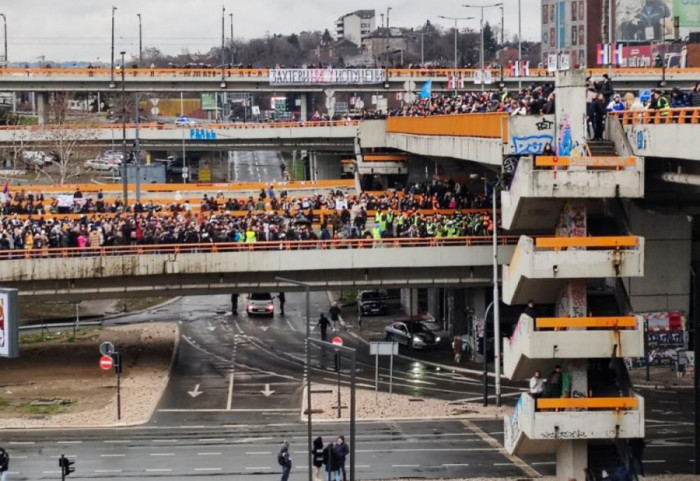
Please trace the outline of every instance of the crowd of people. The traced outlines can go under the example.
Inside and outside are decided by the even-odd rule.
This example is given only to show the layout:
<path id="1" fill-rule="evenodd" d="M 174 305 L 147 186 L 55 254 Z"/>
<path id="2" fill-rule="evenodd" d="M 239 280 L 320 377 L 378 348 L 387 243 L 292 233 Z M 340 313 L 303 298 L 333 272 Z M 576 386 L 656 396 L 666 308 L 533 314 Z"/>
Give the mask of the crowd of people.
<path id="1" fill-rule="evenodd" d="M 390 111 L 388 116 L 421 116 L 501 112 L 507 113 L 511 115 L 530 115 L 553 114 L 555 107 L 554 85 L 550 83 L 540 85 L 534 85 L 516 92 L 509 92 L 507 88 L 497 91 L 469 92 L 450 94 L 433 94 L 428 98 L 421 98 Z"/>
<path id="2" fill-rule="evenodd" d="M 0 250 L 60 248 L 79 248 L 108 246 L 283 241 L 325 241 L 335 239 L 437 238 L 489 235 L 493 228 L 492 219 L 488 212 L 489 198 L 482 193 L 473 193 L 465 185 L 452 181 L 448 183 L 413 184 L 401 192 L 363 193 L 354 196 L 336 190 L 324 195 L 292 197 L 283 192 L 278 196 L 272 186 L 262 190 L 256 199 L 250 196 L 246 199 L 224 198 L 223 193 L 203 196 L 197 210 L 187 200 L 164 205 L 149 201 L 126 206 L 119 197 L 108 201 L 101 190 L 94 199 L 77 190 L 68 198 L 73 202 L 59 207 L 56 198 L 47 202 L 43 194 L 20 191 L 14 194 L 4 194 L 3 215 L 0 219 Z"/>

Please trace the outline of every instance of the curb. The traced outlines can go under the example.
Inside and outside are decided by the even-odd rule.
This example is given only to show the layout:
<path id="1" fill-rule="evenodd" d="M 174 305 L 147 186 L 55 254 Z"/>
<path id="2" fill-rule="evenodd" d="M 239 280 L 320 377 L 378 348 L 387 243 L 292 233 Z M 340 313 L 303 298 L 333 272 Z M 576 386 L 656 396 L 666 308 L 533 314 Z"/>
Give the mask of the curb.
<path id="1" fill-rule="evenodd" d="M 150 422 L 158 408 L 158 407 L 163 396 L 171 379 L 171 373 L 179 351 L 179 347 L 181 336 L 181 331 L 179 323 L 175 322 L 175 339 L 173 347 L 173 350 L 168 368 L 167 374 L 165 379 L 166 383 L 160 398 L 158 400 L 154 405 L 145 421 L 138 424 L 146 424 Z"/>
<path id="2" fill-rule="evenodd" d="M 640 384 L 635 384 L 633 385 L 635 388 L 655 390 L 659 390 L 666 389 L 670 390 L 675 389 L 694 389 L 694 386 L 676 385 L 671 386 L 667 385 L 659 384 L 651 384 L 644 383 Z"/>
<path id="3" fill-rule="evenodd" d="M 468 374 L 474 374 L 483 376 L 483 371 L 470 369 L 457 366 L 452 366 L 419 359 L 399 353 L 396 357 L 410 361 L 423 363 L 423 364 L 444 370 Z M 358 334 L 348 329 L 342 315 L 339 315 L 339 321 L 341 325 L 349 335 L 366 345 L 369 346 L 370 342 Z M 336 302 L 333 297 L 330 291 L 327 291 L 328 298 L 331 303 Z M 487 374 L 491 378 L 495 378 L 495 374 L 490 372 Z M 501 379 L 507 379 L 502 374 Z"/>

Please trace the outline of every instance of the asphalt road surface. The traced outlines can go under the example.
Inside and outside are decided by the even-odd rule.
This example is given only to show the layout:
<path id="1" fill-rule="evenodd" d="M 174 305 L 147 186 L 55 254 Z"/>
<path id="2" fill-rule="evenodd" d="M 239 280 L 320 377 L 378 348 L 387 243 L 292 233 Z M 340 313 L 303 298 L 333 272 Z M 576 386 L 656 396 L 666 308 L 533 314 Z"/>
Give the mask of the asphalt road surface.
<path id="1" fill-rule="evenodd" d="M 231 151 L 229 154 L 229 179 L 233 182 L 268 182 L 276 180 L 281 180 L 282 174 L 280 167 L 282 163 L 282 157 L 279 152 L 271 151 Z"/>

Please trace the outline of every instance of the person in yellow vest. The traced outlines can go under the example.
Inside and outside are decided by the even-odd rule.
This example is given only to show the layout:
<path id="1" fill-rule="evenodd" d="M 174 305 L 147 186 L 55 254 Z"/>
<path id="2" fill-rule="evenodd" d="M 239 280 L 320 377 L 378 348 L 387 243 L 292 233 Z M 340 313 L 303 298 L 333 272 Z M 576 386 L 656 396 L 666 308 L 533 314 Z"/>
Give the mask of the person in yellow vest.
<path id="1" fill-rule="evenodd" d="M 388 232 L 389 237 L 393 237 L 395 236 L 394 229 L 394 218 L 395 216 L 393 211 L 390 207 L 385 215 L 386 227 L 386 229 Z"/>
<path id="2" fill-rule="evenodd" d="M 371 231 L 373 240 L 374 240 L 373 247 L 380 247 L 381 245 L 382 233 L 381 229 L 379 225 L 375 224 L 372 229 Z"/>
<path id="3" fill-rule="evenodd" d="M 246 231 L 246 238 L 245 242 L 248 243 L 255 243 L 257 242 L 256 235 L 255 231 L 250 226 Z"/>

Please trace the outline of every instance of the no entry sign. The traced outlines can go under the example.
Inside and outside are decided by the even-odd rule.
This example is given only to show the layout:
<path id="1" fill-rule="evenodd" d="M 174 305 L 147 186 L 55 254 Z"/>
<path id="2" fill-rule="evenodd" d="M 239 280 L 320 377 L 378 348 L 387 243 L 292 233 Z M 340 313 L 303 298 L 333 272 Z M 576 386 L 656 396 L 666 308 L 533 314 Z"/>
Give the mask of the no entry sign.
<path id="1" fill-rule="evenodd" d="M 343 346 L 343 341 L 341 337 L 337 336 L 331 340 L 331 342 L 334 346 L 341 347 Z"/>
<path id="2" fill-rule="evenodd" d="M 111 356 L 107 355 L 103 355 L 100 359 L 99 364 L 100 368 L 104 370 L 108 370 L 112 368 L 113 368 L 114 364 L 113 358 Z"/>

